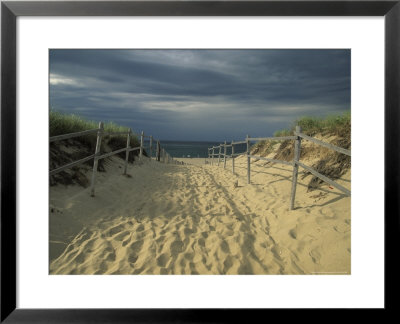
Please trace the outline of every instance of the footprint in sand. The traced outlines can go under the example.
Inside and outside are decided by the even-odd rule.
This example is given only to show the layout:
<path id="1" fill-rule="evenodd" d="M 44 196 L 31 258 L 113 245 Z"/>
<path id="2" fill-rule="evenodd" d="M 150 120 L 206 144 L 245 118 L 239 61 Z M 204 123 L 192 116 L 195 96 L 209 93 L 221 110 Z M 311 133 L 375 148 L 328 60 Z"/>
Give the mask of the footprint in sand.
<path id="1" fill-rule="evenodd" d="M 192 261 L 194 257 L 194 253 L 188 252 L 184 254 L 184 258 L 189 261 Z"/>
<path id="2" fill-rule="evenodd" d="M 271 248 L 271 251 L 275 257 L 276 258 L 280 260 L 282 260 L 282 248 L 277 244 L 275 245 Z"/>
<path id="3" fill-rule="evenodd" d="M 184 230 L 184 234 L 187 235 L 191 235 L 189 234 L 195 233 L 195 230 L 191 229 L 186 227 Z"/>
<path id="4" fill-rule="evenodd" d="M 233 265 L 233 258 L 231 256 L 227 256 L 227 258 L 225 259 L 223 263 L 224 266 L 223 271 L 225 275 L 228 271 Z"/>
<path id="5" fill-rule="evenodd" d="M 199 273 L 196 269 L 195 264 L 192 262 L 190 262 L 189 265 L 191 272 L 190 274 L 193 275 L 199 275 Z"/>
<path id="6" fill-rule="evenodd" d="M 230 253 L 230 249 L 228 243 L 224 240 L 223 240 L 220 245 L 221 250 L 225 253 L 228 254 Z"/>
<path id="7" fill-rule="evenodd" d="M 133 242 L 129 247 L 128 261 L 131 263 L 135 263 L 137 261 L 139 252 L 141 251 L 144 242 L 142 241 L 144 240 L 138 240 L 140 241 Z"/>
<path id="8" fill-rule="evenodd" d="M 312 260 L 315 264 L 319 264 L 320 263 L 321 255 L 317 249 L 313 249 L 309 254 L 311 256 Z"/>
<path id="9" fill-rule="evenodd" d="M 297 231 L 297 230 L 298 229 L 294 228 L 289 231 L 289 235 L 294 239 L 297 239 L 297 234 L 298 236 Z"/>
<path id="10" fill-rule="evenodd" d="M 343 233 L 342 234 L 349 232 L 351 228 L 350 227 L 348 224 L 344 223 L 340 224 L 337 224 L 339 225 L 333 227 L 333 229 L 339 233 Z"/>
<path id="11" fill-rule="evenodd" d="M 238 274 L 252 274 L 254 273 L 252 268 L 251 265 L 248 260 L 245 260 L 240 266 L 238 269 Z"/>
<path id="12" fill-rule="evenodd" d="M 145 225 L 141 224 L 137 227 L 136 232 L 140 232 L 144 231 L 144 226 Z"/>
<path id="13" fill-rule="evenodd" d="M 171 253 L 173 256 L 182 252 L 183 251 L 183 247 L 184 245 L 182 241 L 177 240 L 177 241 L 172 242 L 170 248 Z"/>
<path id="14" fill-rule="evenodd" d="M 162 268 L 166 268 L 165 267 L 169 259 L 169 255 L 168 257 L 167 253 L 164 253 L 162 254 L 156 259 L 157 263 L 158 266 Z"/>
<path id="15" fill-rule="evenodd" d="M 203 247 L 205 247 L 205 240 L 202 238 L 201 237 L 198 241 L 198 244 Z"/>

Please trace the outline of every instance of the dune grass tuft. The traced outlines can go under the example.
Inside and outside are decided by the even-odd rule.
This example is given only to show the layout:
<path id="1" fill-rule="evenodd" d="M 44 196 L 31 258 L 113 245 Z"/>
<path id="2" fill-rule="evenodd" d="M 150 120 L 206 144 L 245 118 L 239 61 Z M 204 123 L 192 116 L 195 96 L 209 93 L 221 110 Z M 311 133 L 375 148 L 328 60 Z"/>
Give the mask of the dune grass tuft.
<path id="1" fill-rule="evenodd" d="M 310 136 L 312 136 L 318 133 L 323 133 L 321 134 L 330 133 L 340 135 L 340 134 L 350 132 L 351 122 L 351 114 L 349 110 L 344 113 L 339 115 L 331 115 L 324 118 L 322 117 L 314 117 L 306 116 L 296 119 L 292 125 L 290 129 L 285 129 L 277 131 L 274 134 L 275 137 L 286 136 L 292 135 L 296 125 L 301 126 L 302 132 Z"/>

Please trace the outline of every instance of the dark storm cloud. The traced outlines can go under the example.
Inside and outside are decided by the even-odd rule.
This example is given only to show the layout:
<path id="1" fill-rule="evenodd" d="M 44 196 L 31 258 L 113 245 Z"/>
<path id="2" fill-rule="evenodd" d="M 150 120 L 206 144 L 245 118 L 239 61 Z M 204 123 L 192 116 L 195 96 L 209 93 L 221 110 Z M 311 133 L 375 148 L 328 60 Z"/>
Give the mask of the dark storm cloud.
<path id="1" fill-rule="evenodd" d="M 254 136 L 270 135 L 276 130 L 287 126 L 295 119 L 304 115 L 322 116 L 350 109 L 350 50 L 50 50 L 50 103 L 54 109 L 77 114 L 96 120 L 111 120 L 131 127 L 137 130 L 144 130 L 164 139 L 220 140 L 241 137 L 248 133 Z"/>

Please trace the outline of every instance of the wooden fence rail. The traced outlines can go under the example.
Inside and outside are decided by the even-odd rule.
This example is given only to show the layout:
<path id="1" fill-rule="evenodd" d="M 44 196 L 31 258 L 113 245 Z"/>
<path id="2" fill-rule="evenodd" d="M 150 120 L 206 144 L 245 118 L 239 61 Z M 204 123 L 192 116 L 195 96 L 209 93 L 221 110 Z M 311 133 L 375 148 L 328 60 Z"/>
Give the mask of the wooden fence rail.
<path id="1" fill-rule="evenodd" d="M 154 139 L 152 135 L 147 135 L 142 131 L 139 136 L 131 130 L 120 132 L 104 132 L 104 125 L 101 121 L 98 128 L 90 130 L 54 136 L 49 138 L 49 143 L 97 133 L 96 145 L 94 154 L 49 171 L 50 176 L 54 175 L 60 172 L 82 164 L 93 159 L 93 167 L 91 179 L 91 196 L 94 197 L 95 193 L 95 183 L 98 165 L 99 160 L 110 157 L 119 153 L 126 152 L 125 158 L 124 173 L 122 174 L 126 174 L 128 165 L 129 153 L 136 150 L 140 151 L 139 156 L 142 161 L 144 157 L 143 153 L 144 147 L 144 137 L 150 138 L 149 153 L 149 159 L 152 160 L 153 143 Z M 127 135 L 126 147 L 110 152 L 102 154 L 100 152 L 102 139 L 106 136 L 112 136 L 115 135 Z M 155 154 L 156 160 L 160 162 L 160 151 L 162 151 L 162 162 L 167 163 L 172 163 L 177 164 L 177 163 L 164 148 L 161 148 L 160 141 L 156 139 L 157 145 Z M 140 135 L 140 146 L 136 147 L 130 147 L 130 140 L 133 135 L 139 137 Z"/>
<path id="2" fill-rule="evenodd" d="M 224 170 L 226 166 L 226 159 L 230 157 L 232 160 L 232 173 L 235 174 L 235 156 L 245 155 L 247 159 L 247 181 L 249 185 L 251 183 L 250 178 L 251 172 L 250 168 L 251 164 L 250 159 L 264 160 L 273 163 L 288 165 L 293 167 L 292 183 L 290 203 L 290 210 L 294 209 L 296 191 L 299 166 L 325 182 L 338 189 L 348 196 L 351 196 L 351 191 L 308 166 L 300 162 L 301 148 L 301 141 L 302 139 L 310 141 L 316 144 L 346 155 L 351 156 L 351 151 L 323 141 L 311 137 L 302 133 L 300 126 L 296 126 L 294 136 L 268 137 L 250 137 L 247 135 L 244 141 L 232 142 L 229 144 L 224 143 L 208 149 L 208 155 L 212 160 L 211 164 L 213 164 L 214 156 L 218 156 L 218 166 L 222 155 L 224 162 Z M 292 162 L 263 157 L 250 154 L 250 141 L 280 141 L 282 140 L 294 140 L 294 157 Z M 246 152 L 242 153 L 235 153 L 234 146 L 236 144 L 246 144 Z M 227 156 L 226 149 L 228 147 L 232 147 L 231 154 Z M 214 149 L 219 149 L 218 153 L 214 153 Z M 223 153 L 221 152 L 222 148 L 225 149 Z"/>
<path id="3" fill-rule="evenodd" d="M 68 169 L 81 164 L 90 160 L 94 158 L 95 154 L 91 155 L 82 159 L 76 161 L 63 166 L 56 169 L 50 171 L 49 173 L 50 175 L 54 175 L 66 169 Z"/>
<path id="4" fill-rule="evenodd" d="M 248 138 L 249 141 L 263 141 L 272 140 L 276 141 L 281 140 L 292 140 L 296 139 L 296 136 L 287 136 L 283 137 L 270 137 L 254 138 Z"/>
<path id="5" fill-rule="evenodd" d="M 97 133 L 98 131 L 98 129 L 91 129 L 93 130 L 89 130 L 73 133 L 67 134 L 50 137 L 50 142 L 53 142 L 68 139 L 81 136 Z"/>
<path id="6" fill-rule="evenodd" d="M 120 132 L 103 132 L 103 135 L 126 135 L 130 132 L 128 131 L 124 131 Z"/>
<path id="7" fill-rule="evenodd" d="M 295 132 L 295 135 L 303 138 L 321 146 L 323 146 L 336 151 L 340 153 L 342 153 L 346 155 L 351 156 L 351 151 L 334 145 L 333 144 L 327 143 L 322 141 L 306 135 L 300 132 Z"/>

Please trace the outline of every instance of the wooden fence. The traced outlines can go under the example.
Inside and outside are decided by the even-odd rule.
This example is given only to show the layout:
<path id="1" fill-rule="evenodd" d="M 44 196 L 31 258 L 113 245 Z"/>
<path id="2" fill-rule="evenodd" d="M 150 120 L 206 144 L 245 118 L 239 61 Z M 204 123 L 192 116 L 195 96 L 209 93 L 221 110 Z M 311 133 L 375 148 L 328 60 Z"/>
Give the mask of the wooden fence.
<path id="1" fill-rule="evenodd" d="M 247 158 L 247 181 L 250 185 L 250 176 L 251 172 L 250 167 L 250 160 L 255 159 L 264 160 L 270 162 L 293 166 L 292 183 L 290 205 L 290 210 L 294 210 L 294 206 L 299 166 L 325 182 L 338 189 L 348 196 L 351 196 L 351 191 L 318 172 L 314 169 L 300 162 L 301 144 L 302 139 L 310 141 L 316 144 L 346 155 L 351 156 L 351 151 L 322 141 L 301 133 L 301 126 L 296 126 L 296 128 L 293 136 L 273 137 L 252 138 L 247 135 L 245 141 L 227 143 L 226 141 L 218 146 L 208 148 L 208 158 L 211 159 L 211 164 L 214 164 L 214 157 L 218 156 L 218 167 L 223 156 L 224 168 L 226 167 L 226 161 L 227 157 L 231 157 L 232 161 L 232 173 L 235 173 L 235 157 L 239 155 L 245 155 Z M 262 140 L 266 141 L 270 140 L 277 141 L 290 140 L 294 140 L 294 157 L 292 162 L 290 162 L 263 157 L 250 154 L 250 141 L 260 141 Z M 234 149 L 234 145 L 239 144 L 243 144 L 246 143 L 246 152 L 242 153 L 235 153 Z M 226 155 L 226 147 L 232 147 L 231 155 Z M 215 153 L 217 149 L 219 153 Z"/>
<path id="2" fill-rule="evenodd" d="M 142 161 L 145 157 L 143 153 L 145 148 L 144 143 L 144 138 L 149 138 L 149 148 L 150 160 L 152 159 L 154 142 L 156 142 L 155 158 L 157 162 L 168 163 L 172 163 L 177 164 L 178 162 L 172 158 L 164 148 L 162 148 L 159 140 L 155 140 L 151 135 L 145 135 L 143 131 L 139 134 L 135 134 L 131 129 L 123 132 L 105 132 L 104 129 L 103 122 L 99 122 L 99 127 L 95 129 L 78 132 L 50 137 L 49 142 L 54 142 L 73 138 L 97 133 L 97 140 L 94 154 L 52 170 L 49 171 L 50 176 L 88 161 L 94 159 L 91 181 L 91 196 L 94 197 L 95 193 L 95 183 L 98 165 L 98 161 L 102 159 L 107 158 L 122 152 L 126 152 L 124 170 L 125 175 L 127 172 L 129 153 L 136 150 L 139 150 L 139 159 Z M 102 138 L 107 135 L 111 136 L 114 135 L 126 135 L 127 137 L 126 147 L 107 153 L 101 154 L 100 150 Z M 131 136 L 135 136 L 140 137 L 140 146 L 136 147 L 130 147 L 130 140 Z"/>

